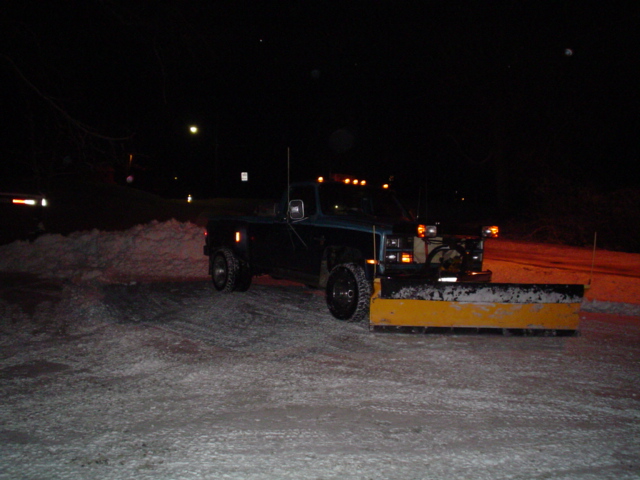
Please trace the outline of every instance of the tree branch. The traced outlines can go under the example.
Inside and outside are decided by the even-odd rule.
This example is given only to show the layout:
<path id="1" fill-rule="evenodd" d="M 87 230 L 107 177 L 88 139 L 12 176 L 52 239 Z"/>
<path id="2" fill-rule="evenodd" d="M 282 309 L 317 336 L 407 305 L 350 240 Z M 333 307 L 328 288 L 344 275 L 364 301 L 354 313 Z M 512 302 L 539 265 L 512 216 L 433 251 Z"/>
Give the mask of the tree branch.
<path id="1" fill-rule="evenodd" d="M 10 57 L 4 54 L 0 54 L 0 57 L 4 58 L 10 65 L 18 76 L 27 86 L 71 124 L 80 130 L 94 137 L 110 141 L 122 141 L 129 140 L 135 135 L 133 134 L 123 137 L 113 137 L 104 135 L 99 133 L 93 128 L 74 118 L 65 110 L 51 97 L 45 94 L 24 75 L 20 69 Z"/>

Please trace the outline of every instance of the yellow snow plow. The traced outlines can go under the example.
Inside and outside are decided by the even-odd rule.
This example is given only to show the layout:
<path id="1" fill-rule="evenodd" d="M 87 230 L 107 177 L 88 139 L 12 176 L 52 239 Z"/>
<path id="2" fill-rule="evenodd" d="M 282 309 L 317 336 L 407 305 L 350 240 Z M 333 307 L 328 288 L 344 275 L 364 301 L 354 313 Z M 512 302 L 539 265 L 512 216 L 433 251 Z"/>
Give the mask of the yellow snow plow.
<path id="1" fill-rule="evenodd" d="M 370 305 L 370 325 L 371 329 L 407 327 L 436 331 L 444 329 L 500 329 L 504 332 L 575 334 L 579 326 L 579 312 L 584 290 L 584 285 L 562 284 L 525 284 L 454 282 L 426 282 L 422 279 L 382 277 L 375 280 Z"/>

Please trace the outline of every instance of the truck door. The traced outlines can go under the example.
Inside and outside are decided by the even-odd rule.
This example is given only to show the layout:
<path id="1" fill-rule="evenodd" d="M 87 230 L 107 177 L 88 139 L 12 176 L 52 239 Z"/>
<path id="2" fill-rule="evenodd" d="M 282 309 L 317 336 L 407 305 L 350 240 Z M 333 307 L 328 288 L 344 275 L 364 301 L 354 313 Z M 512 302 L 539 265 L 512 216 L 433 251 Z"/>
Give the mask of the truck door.
<path id="1" fill-rule="evenodd" d="M 300 185 L 292 188 L 290 192 L 290 200 L 303 200 L 304 210 L 304 219 L 296 221 L 289 221 L 288 240 L 290 255 L 288 266 L 291 271 L 304 276 L 319 276 L 323 245 L 322 238 L 318 238 L 315 222 L 317 215 L 316 187 L 312 185 Z"/>

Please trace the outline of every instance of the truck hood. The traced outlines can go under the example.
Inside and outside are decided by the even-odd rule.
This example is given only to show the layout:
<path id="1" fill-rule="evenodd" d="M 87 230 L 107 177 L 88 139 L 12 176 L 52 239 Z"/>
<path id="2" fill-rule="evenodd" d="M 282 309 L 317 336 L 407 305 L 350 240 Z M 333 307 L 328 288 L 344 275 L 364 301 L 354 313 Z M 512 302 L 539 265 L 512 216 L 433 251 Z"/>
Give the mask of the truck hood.
<path id="1" fill-rule="evenodd" d="M 354 216 L 335 216 L 331 217 L 323 217 L 315 222 L 316 225 L 329 226 L 337 228 L 346 228 L 364 231 L 368 232 L 372 232 L 375 226 L 376 232 L 385 233 L 389 234 L 394 233 L 398 234 L 403 233 L 415 233 L 418 223 L 409 221 L 395 222 L 392 219 Z"/>

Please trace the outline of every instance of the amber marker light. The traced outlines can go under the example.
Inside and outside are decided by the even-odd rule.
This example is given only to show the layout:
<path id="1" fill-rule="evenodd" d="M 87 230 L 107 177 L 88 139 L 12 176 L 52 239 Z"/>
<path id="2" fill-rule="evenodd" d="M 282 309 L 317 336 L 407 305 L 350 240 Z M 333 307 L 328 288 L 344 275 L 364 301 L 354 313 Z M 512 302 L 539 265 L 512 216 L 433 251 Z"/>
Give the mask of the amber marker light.
<path id="1" fill-rule="evenodd" d="M 403 252 L 401 255 L 401 262 L 404 263 L 411 263 L 413 260 L 412 254 Z"/>
<path id="2" fill-rule="evenodd" d="M 499 227 L 497 226 L 486 226 L 482 227 L 482 236 L 486 238 L 497 238 L 499 235 Z"/>
<path id="3" fill-rule="evenodd" d="M 387 184 L 383 184 L 382 187 L 384 189 L 388 189 L 389 187 L 389 185 Z"/>
<path id="4" fill-rule="evenodd" d="M 317 181 L 318 183 L 322 183 L 324 182 L 324 178 L 321 176 L 319 177 L 318 177 Z"/>
<path id="5" fill-rule="evenodd" d="M 238 231 L 236 231 L 235 234 L 235 239 L 236 243 L 239 243 L 241 240 L 241 233 Z"/>

